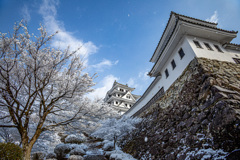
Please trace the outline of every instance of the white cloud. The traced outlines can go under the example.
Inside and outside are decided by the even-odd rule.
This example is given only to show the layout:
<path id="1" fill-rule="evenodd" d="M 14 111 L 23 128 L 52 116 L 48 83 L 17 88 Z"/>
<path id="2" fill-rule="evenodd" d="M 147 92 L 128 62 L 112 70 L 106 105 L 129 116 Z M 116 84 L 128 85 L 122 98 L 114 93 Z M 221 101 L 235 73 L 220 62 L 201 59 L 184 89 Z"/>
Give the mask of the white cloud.
<path id="1" fill-rule="evenodd" d="M 96 89 L 92 92 L 87 95 L 87 97 L 91 98 L 89 99 L 100 98 L 104 98 L 107 92 L 111 89 L 113 84 L 115 80 L 117 81 L 120 79 L 112 75 L 107 75 L 107 76 L 103 78 L 103 80 L 99 83 L 100 87 Z"/>
<path id="2" fill-rule="evenodd" d="M 93 68 L 97 70 L 98 71 L 103 71 L 106 67 L 110 67 L 114 65 L 118 64 L 119 61 L 118 60 L 114 62 L 113 62 L 109 60 L 105 59 L 103 60 L 99 63 L 91 66 Z"/>
<path id="3" fill-rule="evenodd" d="M 149 75 L 148 77 L 148 72 L 147 71 L 145 72 L 139 72 L 138 77 L 141 79 L 145 81 L 150 79 Z"/>
<path id="4" fill-rule="evenodd" d="M 22 9 L 21 8 L 21 13 L 23 17 L 23 19 L 27 21 L 28 23 L 31 19 L 31 17 L 29 13 L 29 10 L 27 6 L 28 5 L 24 5 Z"/>
<path id="5" fill-rule="evenodd" d="M 130 78 L 127 83 L 129 87 L 136 88 L 139 86 L 136 82 L 137 81 L 133 78 Z"/>
<path id="6" fill-rule="evenodd" d="M 211 17 L 206 19 L 206 21 L 213 22 L 214 23 L 218 23 L 218 12 L 216 11 L 214 11 L 214 13 Z"/>
<path id="7" fill-rule="evenodd" d="M 70 32 L 66 31 L 64 27 L 64 23 L 57 20 L 56 18 L 57 12 L 57 8 L 56 8 L 59 4 L 59 0 L 43 0 L 43 2 L 39 10 L 39 13 L 43 16 L 44 24 L 46 28 L 49 33 L 54 33 L 58 30 L 58 34 L 54 36 L 51 46 L 56 48 L 65 49 L 69 46 L 71 51 L 77 50 L 79 48 L 78 54 L 84 57 L 85 60 L 87 61 L 89 55 L 93 53 L 97 52 L 98 48 L 91 41 L 87 42 L 83 42 L 83 40 L 77 38 Z"/>

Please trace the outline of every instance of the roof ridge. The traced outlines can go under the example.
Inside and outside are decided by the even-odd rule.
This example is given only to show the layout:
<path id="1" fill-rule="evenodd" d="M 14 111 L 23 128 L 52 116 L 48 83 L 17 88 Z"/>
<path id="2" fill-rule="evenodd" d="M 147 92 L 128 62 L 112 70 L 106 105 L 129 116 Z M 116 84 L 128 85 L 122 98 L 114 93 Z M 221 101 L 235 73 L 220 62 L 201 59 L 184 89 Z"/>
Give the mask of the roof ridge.
<path id="1" fill-rule="evenodd" d="M 180 18 L 179 17 L 180 20 L 194 24 L 203 25 L 201 26 L 208 27 L 214 29 L 215 29 L 226 32 L 233 33 L 238 33 L 238 31 L 232 31 L 234 30 L 231 31 L 223 29 L 217 27 L 213 27 L 206 25 L 201 24 L 194 22 L 190 21 Z"/>
<path id="2" fill-rule="evenodd" d="M 240 44 L 232 43 L 226 43 L 222 45 L 229 45 L 240 46 Z"/>
<path id="3" fill-rule="evenodd" d="M 181 14 L 171 11 L 171 14 L 175 14 L 176 15 L 181 16 L 195 20 L 201 21 L 202 22 L 206 22 L 206 23 L 218 25 L 218 23 L 212 22 L 211 22 L 204 20 L 192 17 Z"/>

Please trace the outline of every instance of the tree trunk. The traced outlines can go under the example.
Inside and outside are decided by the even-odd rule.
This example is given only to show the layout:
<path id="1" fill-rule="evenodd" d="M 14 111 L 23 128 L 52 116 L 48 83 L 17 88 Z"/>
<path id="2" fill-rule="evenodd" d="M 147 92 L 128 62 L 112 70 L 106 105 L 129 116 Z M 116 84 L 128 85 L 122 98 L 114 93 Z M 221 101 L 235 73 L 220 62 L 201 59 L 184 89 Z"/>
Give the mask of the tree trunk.
<path id="1" fill-rule="evenodd" d="M 23 156 L 24 160 L 30 160 L 31 152 L 32 147 L 27 146 L 26 148 L 25 146 L 25 149 L 23 153 Z"/>
<path id="2" fill-rule="evenodd" d="M 114 150 L 116 150 L 116 144 L 117 138 L 118 137 L 114 136 Z"/>
<path id="3" fill-rule="evenodd" d="M 26 132 L 25 137 L 22 137 L 22 140 L 23 144 L 22 142 L 23 146 L 22 144 L 23 148 L 24 160 L 30 160 L 31 152 L 33 146 L 35 142 L 36 142 L 42 131 L 41 128 L 43 124 L 43 123 L 39 125 L 41 126 L 37 128 L 35 133 L 31 140 L 29 141 L 28 142 L 29 138 L 30 137 L 28 137 Z"/>

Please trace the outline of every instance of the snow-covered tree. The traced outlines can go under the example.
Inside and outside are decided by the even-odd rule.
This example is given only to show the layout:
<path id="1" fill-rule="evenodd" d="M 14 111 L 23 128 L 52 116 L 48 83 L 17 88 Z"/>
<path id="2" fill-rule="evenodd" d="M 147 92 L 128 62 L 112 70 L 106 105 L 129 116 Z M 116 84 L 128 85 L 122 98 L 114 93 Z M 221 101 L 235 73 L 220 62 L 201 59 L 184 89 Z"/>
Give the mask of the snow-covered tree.
<path id="1" fill-rule="evenodd" d="M 135 129 L 135 125 L 141 121 L 141 118 L 132 118 L 125 116 L 124 116 L 119 119 L 114 118 L 110 118 L 104 121 L 102 121 L 102 125 L 96 131 L 92 133 L 92 136 L 99 138 L 102 138 L 106 140 L 114 141 L 114 149 L 116 146 L 116 142 L 122 137 L 128 134 L 133 130 Z"/>
<path id="2" fill-rule="evenodd" d="M 0 121 L 1 119 L 0 127 L 16 127 L 21 137 L 21 142 L 24 153 L 24 159 L 30 159 L 31 150 L 34 144 L 41 134 L 43 132 L 54 128 L 61 125 L 66 125 L 80 120 L 85 113 L 84 109 L 86 106 L 83 102 L 83 95 L 93 89 L 90 88 L 94 85 L 93 78 L 83 71 L 84 67 L 83 59 L 77 55 L 78 51 L 72 51 L 68 48 L 64 51 L 48 47 L 53 35 L 48 36 L 45 28 L 41 26 L 38 30 L 41 32 L 39 37 L 30 34 L 25 24 L 20 23 L 14 26 L 13 34 L 9 35 L 4 33 L 0 33 L 0 108 Z"/>

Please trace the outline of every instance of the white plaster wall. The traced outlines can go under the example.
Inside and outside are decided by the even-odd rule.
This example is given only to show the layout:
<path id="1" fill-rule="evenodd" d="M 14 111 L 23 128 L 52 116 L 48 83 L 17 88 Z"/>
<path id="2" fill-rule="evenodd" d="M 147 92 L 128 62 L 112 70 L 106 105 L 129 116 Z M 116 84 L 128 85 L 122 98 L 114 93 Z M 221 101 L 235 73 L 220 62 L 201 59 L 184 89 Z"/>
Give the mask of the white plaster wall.
<path id="1" fill-rule="evenodd" d="M 170 54 L 171 54 L 168 59 L 165 63 L 160 72 L 161 72 L 162 76 L 155 85 L 149 92 L 149 94 L 147 94 L 145 98 L 140 99 L 137 105 L 133 106 L 135 107 L 125 115 L 130 116 L 131 116 L 148 103 L 155 94 L 163 87 L 165 92 L 175 80 L 179 77 L 190 62 L 194 59 L 195 55 L 190 45 L 189 46 L 189 41 L 187 37 L 184 37 L 178 44 L 172 53 L 167 53 Z M 178 53 L 181 47 L 182 48 L 185 54 L 185 56 L 181 59 Z M 176 68 L 173 70 L 171 65 L 171 61 L 174 59 L 176 64 Z M 168 78 L 166 78 L 165 74 L 165 70 L 167 67 L 169 74 Z"/>
<path id="2" fill-rule="evenodd" d="M 215 59 L 221 61 L 226 61 L 235 63 L 234 62 L 233 57 L 239 58 L 240 56 L 240 52 L 235 51 L 231 50 L 226 50 L 226 49 L 222 47 L 222 45 L 217 42 L 206 39 L 189 36 L 188 39 L 187 37 L 189 43 L 191 46 L 197 57 L 204 57 L 210 59 Z M 193 41 L 193 40 L 198 41 L 202 47 L 203 48 L 197 48 Z M 213 50 L 213 51 L 207 49 L 205 45 L 204 46 L 204 42 L 208 43 L 210 45 Z M 218 45 L 219 47 L 223 52 L 219 52 L 214 46 L 214 45 Z"/>

